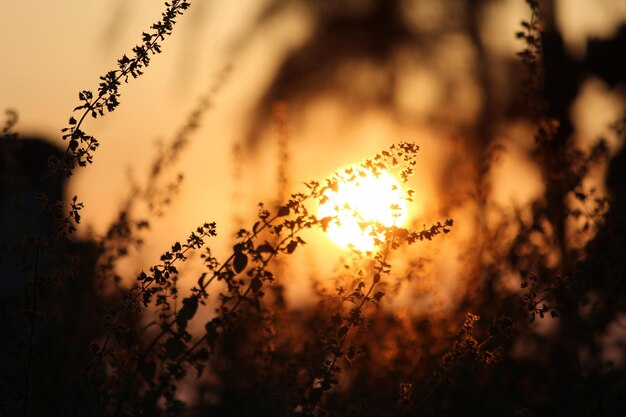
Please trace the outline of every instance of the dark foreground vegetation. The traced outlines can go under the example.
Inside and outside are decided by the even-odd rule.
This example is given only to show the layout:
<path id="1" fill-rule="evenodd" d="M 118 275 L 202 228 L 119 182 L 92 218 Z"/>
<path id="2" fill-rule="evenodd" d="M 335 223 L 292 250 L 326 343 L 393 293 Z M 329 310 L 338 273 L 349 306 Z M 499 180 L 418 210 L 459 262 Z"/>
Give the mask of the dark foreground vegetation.
<path id="1" fill-rule="evenodd" d="M 153 161 L 145 184 L 135 187 L 105 235 L 89 241 L 73 237 L 85 204 L 76 196 L 66 199 L 66 183 L 79 170 L 89 168 L 100 142 L 88 132 L 91 119 L 103 117 L 118 108 L 122 87 L 142 75 L 188 12 L 189 1 L 173 0 L 166 4 L 162 18 L 141 36 L 141 42 L 100 78 L 98 90 L 79 92 L 79 101 L 62 132 L 65 150 L 16 132 L 17 114 L 8 111 L 0 145 L 0 416 L 545 416 L 626 416 L 626 150 L 612 155 L 603 139 L 588 149 L 578 148 L 568 112 L 584 77 L 591 74 L 610 85 L 625 85 L 626 31 L 624 27 L 610 40 L 589 42 L 586 56 L 577 61 L 567 55 L 558 31 L 546 21 L 537 1 L 527 0 L 532 16 L 519 27 L 520 52 L 516 66 L 522 80 L 514 104 L 503 117 L 519 117 L 533 124 L 535 133 L 532 157 L 542 174 L 544 193 L 525 207 L 504 212 L 495 226 L 482 219 L 475 246 L 462 253 L 468 290 L 449 312 L 404 314 L 389 308 L 403 280 L 428 280 L 428 259 L 414 248 L 436 246 L 454 236 L 456 224 L 445 211 L 430 225 L 418 228 L 387 227 L 362 221 L 376 238 L 376 252 L 348 254 L 334 277 L 314 277 L 315 298 L 308 307 L 293 308 L 285 294 L 286 263 L 305 243 L 303 231 L 327 228 L 336 218 L 317 218 L 314 207 L 339 183 L 356 181 L 362 173 L 389 170 L 403 183 L 406 201 L 411 201 L 410 179 L 421 159 L 418 145 L 401 141 L 363 160 L 360 165 L 305 184 L 277 204 L 260 205 L 257 218 L 238 232 L 230 255 L 219 260 L 210 249 L 214 240 L 227 239 L 209 219 L 167 249 L 155 263 L 132 279 L 118 276 L 117 264 L 140 244 L 180 183 L 169 168 L 192 137 L 217 87 L 211 89 L 176 135 Z M 394 42 L 414 41 L 394 18 L 394 1 L 378 3 L 371 15 L 352 20 L 320 13 L 318 42 L 335 42 L 335 31 L 358 39 L 364 28 L 377 23 L 397 30 L 382 33 L 379 42 L 357 44 L 355 52 L 379 62 Z M 490 209 L 488 176 L 495 147 L 490 140 L 492 119 L 485 112 L 473 127 L 469 157 L 477 166 L 475 202 L 482 213 Z M 303 56 L 316 57 L 320 44 L 310 43 L 288 58 L 262 102 L 266 108 L 279 97 L 296 95 L 298 76 L 305 66 Z M 599 166 L 606 166 L 605 193 L 585 186 L 589 173 Z M 179 283 L 180 270 L 194 253 L 201 266 L 185 285 Z M 624 141 L 624 119 L 610 127 Z M 571 244 L 572 235 L 589 237 L 582 246 Z M 395 262 L 408 264 L 400 275 L 394 272 Z M 149 208 L 146 215 L 136 215 L 139 203 Z M 344 44 L 336 43 L 337 54 L 345 57 Z M 514 291 L 503 284 L 513 279 Z M 329 50 L 327 60 L 339 59 Z M 542 322 L 552 327 L 540 332 Z"/>

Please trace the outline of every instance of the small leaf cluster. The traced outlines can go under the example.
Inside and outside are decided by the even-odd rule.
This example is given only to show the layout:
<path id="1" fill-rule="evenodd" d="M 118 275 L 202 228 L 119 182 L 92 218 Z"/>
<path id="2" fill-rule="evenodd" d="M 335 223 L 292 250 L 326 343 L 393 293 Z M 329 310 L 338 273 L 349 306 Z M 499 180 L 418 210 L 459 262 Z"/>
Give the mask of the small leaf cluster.
<path id="1" fill-rule="evenodd" d="M 532 0 L 526 0 L 531 10 L 531 17 L 529 21 L 524 20 L 521 22 L 522 30 L 516 32 L 516 38 L 521 40 L 524 44 L 524 48 L 517 54 L 523 64 L 525 71 L 524 77 L 522 81 L 524 88 L 524 104 L 529 111 L 535 115 L 542 113 L 545 108 L 545 104 L 542 99 L 540 93 L 543 81 L 543 69 L 541 61 L 542 51 L 543 50 L 540 33 L 542 28 L 539 16 L 540 11 L 538 1 Z"/>
<path id="2" fill-rule="evenodd" d="M 489 350 L 486 345 L 496 337 L 501 336 L 510 337 L 512 329 L 512 324 L 511 320 L 505 317 L 496 320 L 489 328 L 489 336 L 479 343 L 475 335 L 475 325 L 480 320 L 479 316 L 467 312 L 465 320 L 458 332 L 456 339 L 449 350 L 443 356 L 439 368 L 435 373 L 435 377 L 438 385 L 443 382 L 448 383 L 452 383 L 452 375 L 461 365 L 465 364 L 468 359 L 472 362 L 484 366 L 492 366 L 500 360 L 503 352 L 500 348 Z"/>
<path id="3" fill-rule="evenodd" d="M 142 43 L 133 48 L 131 57 L 124 55 L 117 62 L 117 69 L 109 71 L 101 77 L 97 93 L 87 90 L 79 92 L 78 97 L 81 104 L 73 109 L 77 116 L 69 117 L 68 126 L 62 129 L 64 140 L 69 141 L 65 156 L 62 160 L 51 160 L 50 165 L 51 170 L 56 174 L 61 174 L 67 177 L 71 176 L 76 166 L 85 167 L 93 162 L 93 154 L 99 146 L 98 139 L 82 130 L 82 124 L 88 115 L 94 118 L 100 117 L 115 110 L 120 104 L 119 99 L 120 95 L 119 88 L 122 82 L 128 82 L 129 77 L 136 78 L 143 74 L 143 70 L 150 64 L 151 56 L 161 52 L 160 42 L 164 41 L 165 37 L 171 35 L 178 16 L 183 14 L 183 11 L 189 8 L 190 4 L 187 0 L 174 0 L 165 3 L 166 9 L 162 14 L 162 19 L 151 25 L 152 32 L 143 32 L 142 37 Z"/>
<path id="4" fill-rule="evenodd" d="M 522 280 L 521 287 L 524 291 L 522 297 L 522 302 L 531 322 L 538 317 L 543 319 L 548 314 L 553 318 L 558 317 L 562 306 L 562 302 L 564 295 L 573 291 L 571 280 L 566 274 L 559 273 L 544 282 L 535 274 L 532 272 L 529 276 Z"/>

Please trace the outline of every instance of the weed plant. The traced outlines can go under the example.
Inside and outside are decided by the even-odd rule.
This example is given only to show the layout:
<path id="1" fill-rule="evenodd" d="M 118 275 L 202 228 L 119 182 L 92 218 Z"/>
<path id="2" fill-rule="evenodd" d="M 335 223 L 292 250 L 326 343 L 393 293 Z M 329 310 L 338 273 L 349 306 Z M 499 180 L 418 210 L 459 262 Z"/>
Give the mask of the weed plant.
<path id="1" fill-rule="evenodd" d="M 625 411 L 624 369 L 603 363 L 599 336 L 624 314 L 624 203 L 585 188 L 584 181 L 592 167 L 608 161 L 608 149 L 603 141 L 585 153 L 561 129 L 564 121 L 551 111 L 545 92 L 544 49 L 538 1 L 527 0 L 533 16 L 516 35 L 525 47 L 519 55 L 525 71 L 524 92 L 527 115 L 536 126 L 534 157 L 542 169 L 546 194 L 530 204 L 530 222 L 518 213 L 507 213 L 501 227 L 483 230 L 484 251 L 494 254 L 495 262 L 472 258 L 478 272 L 469 271 L 475 287 L 449 315 L 429 314 L 415 317 L 386 305 L 396 294 L 397 281 L 414 275 L 423 279 L 423 259 L 409 259 L 405 278 L 393 274 L 394 253 L 414 255 L 414 245 L 439 244 L 454 230 L 451 218 L 417 230 L 365 220 L 353 207 L 337 207 L 334 215 L 320 218 L 314 211 L 340 185 L 386 171 L 394 172 L 401 182 L 402 199 L 410 203 L 414 195 L 409 181 L 418 163 L 418 145 L 401 141 L 352 167 L 339 170 L 325 179 L 303 183 L 300 191 L 290 193 L 288 120 L 285 105 L 275 108 L 280 159 L 277 201 L 259 205 L 255 222 L 238 230 L 230 254 L 220 260 L 211 248 L 217 239 L 229 239 L 209 219 L 164 252 L 158 261 L 126 285 L 117 268 L 121 260 L 143 243 L 146 230 L 163 215 L 183 179 L 171 171 L 174 163 L 189 142 L 229 71 L 222 72 L 174 138 L 159 149 L 143 184 L 134 184 L 107 232 L 87 243 L 68 238 L 80 221 L 84 204 L 74 195 L 65 207 L 60 183 L 93 162 L 99 141 L 84 130 L 87 120 L 105 116 L 119 107 L 121 85 L 141 76 L 191 2 L 180 0 L 167 2 L 161 19 L 142 35 L 141 43 L 118 61 L 116 68 L 101 77 L 97 92 L 81 91 L 78 104 L 62 133 L 67 146 L 63 152 L 46 149 L 47 164 L 25 190 L 35 192 L 39 208 L 20 230 L 1 240 L 3 276 L 18 283 L 19 291 L 3 285 L 0 408 L 1 415 L 168 416 L 198 415 L 243 416 L 620 415 Z M 316 286 L 311 306 L 291 307 L 283 294 L 287 271 L 283 262 L 306 245 L 306 231 L 337 225 L 347 211 L 374 240 L 372 251 L 351 250 L 328 284 Z M 9 111 L 0 142 L 1 196 L 21 196 L 19 175 L 33 158 L 37 147 L 14 132 L 18 114 Z M 195 253 L 203 265 L 188 292 L 180 289 L 181 270 Z M 578 233 L 594 232 L 583 247 L 569 247 L 565 227 L 568 219 L 578 221 Z M 493 287 L 512 272 L 521 278 L 518 292 L 500 293 Z M 546 337 L 536 334 L 534 323 L 551 318 L 558 320 L 558 332 Z M 515 225 L 516 237 L 503 243 L 502 228 Z M 388 202 L 397 219 L 401 201 Z M 140 203 L 149 209 L 144 216 L 137 213 Z M 589 355 L 584 364 L 579 352 Z"/>

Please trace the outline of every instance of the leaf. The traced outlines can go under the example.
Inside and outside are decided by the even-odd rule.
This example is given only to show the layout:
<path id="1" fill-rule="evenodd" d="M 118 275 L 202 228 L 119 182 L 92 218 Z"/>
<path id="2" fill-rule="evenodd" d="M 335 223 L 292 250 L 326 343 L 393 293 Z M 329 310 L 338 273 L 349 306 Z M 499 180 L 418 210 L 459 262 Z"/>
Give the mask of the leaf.
<path id="1" fill-rule="evenodd" d="M 186 345 L 177 337 L 172 337 L 166 342 L 164 346 L 165 350 L 165 354 L 168 359 L 174 359 L 178 357 L 184 353 L 186 349 Z"/>
<path id="2" fill-rule="evenodd" d="M 283 217 L 289 215 L 290 210 L 288 206 L 283 206 L 278 210 L 277 217 Z"/>
<path id="3" fill-rule="evenodd" d="M 293 240 L 287 245 L 286 249 L 288 254 L 290 254 L 294 252 L 297 246 L 297 241 Z"/>
<path id="4" fill-rule="evenodd" d="M 190 297 L 183 300 L 183 306 L 176 317 L 176 321 L 179 331 L 185 331 L 187 326 L 187 322 L 193 318 L 197 310 L 198 304 L 198 299 L 195 297 Z"/>
<path id="5" fill-rule="evenodd" d="M 260 253 L 273 253 L 274 251 L 274 249 L 272 245 L 268 243 L 263 243 L 265 244 L 260 245 L 257 247 L 257 251 Z"/>
<path id="6" fill-rule="evenodd" d="M 246 267 L 248 262 L 248 256 L 245 254 L 241 252 L 236 252 L 234 257 L 233 264 L 234 271 L 238 274 L 242 272 Z"/>
<path id="7" fill-rule="evenodd" d="M 331 223 L 332 217 L 328 216 L 324 217 L 325 218 L 320 219 L 320 223 L 323 230 L 323 231 L 327 231 L 330 221 Z M 321 202 L 320 204 L 322 204 Z"/>
<path id="8" fill-rule="evenodd" d="M 262 288 L 263 284 L 263 282 L 257 277 L 256 277 L 251 281 L 250 285 L 254 293 L 256 293 Z"/>

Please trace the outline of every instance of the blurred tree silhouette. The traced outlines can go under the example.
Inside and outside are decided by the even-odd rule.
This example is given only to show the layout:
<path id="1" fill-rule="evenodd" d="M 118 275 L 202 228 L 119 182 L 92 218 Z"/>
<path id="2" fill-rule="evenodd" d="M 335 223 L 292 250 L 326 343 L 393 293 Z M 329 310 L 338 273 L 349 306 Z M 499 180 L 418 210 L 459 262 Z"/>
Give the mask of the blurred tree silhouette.
<path id="1" fill-rule="evenodd" d="M 39 215 L 43 202 L 40 196 L 45 195 L 55 201 L 65 201 L 65 182 L 58 182 L 51 190 L 43 179 L 48 170 L 48 161 L 51 157 L 62 158 L 62 152 L 43 137 L 20 137 L 12 139 L 0 138 L 0 231 L 0 245 L 3 257 L 0 263 L 0 319 L 3 324 L 2 335 L 4 343 L 0 344 L 0 372 L 1 378 L 0 409 L 3 415 L 17 415 L 22 412 L 23 395 L 28 357 L 32 356 L 31 396 L 37 400 L 31 403 L 30 412 L 34 415 L 76 415 L 74 407 L 83 402 L 87 390 L 76 383 L 85 379 L 85 370 L 90 358 L 89 344 L 103 335 L 103 329 L 99 325 L 100 318 L 120 295 L 106 297 L 97 291 L 94 272 L 97 250 L 95 243 L 85 240 L 64 238 L 55 240 L 40 259 L 40 269 L 47 271 L 38 284 L 38 304 L 35 310 L 30 296 L 33 284 L 30 279 L 32 270 L 24 260 L 31 257 L 39 226 Z M 30 346 L 27 330 L 34 320 L 38 320 L 38 333 Z M 54 236 L 58 225 L 50 221 L 42 232 L 48 236 Z M 50 245 L 53 241 L 46 239 L 41 245 Z"/>

